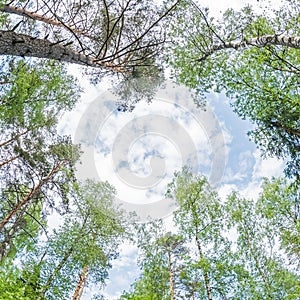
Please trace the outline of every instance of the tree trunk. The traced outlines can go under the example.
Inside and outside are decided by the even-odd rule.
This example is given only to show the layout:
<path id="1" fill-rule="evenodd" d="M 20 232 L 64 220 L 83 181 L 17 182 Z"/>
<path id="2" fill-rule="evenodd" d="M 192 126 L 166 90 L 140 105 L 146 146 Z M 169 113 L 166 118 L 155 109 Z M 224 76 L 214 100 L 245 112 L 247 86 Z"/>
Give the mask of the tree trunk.
<path id="1" fill-rule="evenodd" d="M 290 134 L 296 135 L 296 136 L 300 137 L 300 132 L 297 131 L 287 127 L 278 122 L 270 122 L 272 125 L 278 128 L 280 128 L 284 130 L 286 132 Z"/>
<path id="2" fill-rule="evenodd" d="M 272 293 L 270 291 L 270 285 L 267 277 L 263 269 L 261 268 L 260 263 L 254 250 L 250 241 L 251 240 L 251 236 L 247 235 L 246 236 L 245 238 L 247 243 L 247 248 L 248 250 L 251 254 L 253 256 L 254 262 L 259 274 L 264 282 L 267 293 L 267 299 L 273 299 Z M 247 223 L 245 226 L 243 223 L 243 228 L 247 233 Z"/>
<path id="3" fill-rule="evenodd" d="M 53 280 L 57 274 L 61 269 L 64 265 L 72 253 L 73 251 L 73 247 L 71 247 L 65 254 L 64 256 L 60 262 L 56 267 L 52 273 L 49 277 L 46 283 L 37 300 L 42 300 L 46 293 L 49 289 Z"/>
<path id="4" fill-rule="evenodd" d="M 91 270 L 91 268 L 90 268 L 87 273 L 84 280 L 82 287 L 79 293 L 79 297 L 78 300 L 80 300 L 83 293 L 84 288 L 86 284 L 89 274 Z"/>
<path id="5" fill-rule="evenodd" d="M 17 135 L 10 139 L 6 141 L 1 143 L 0 146 L 1 147 L 2 147 L 14 141 L 23 135 L 24 135 L 30 131 L 30 129 L 28 129 L 23 132 L 17 134 Z"/>
<path id="6" fill-rule="evenodd" d="M 212 294 L 210 282 L 208 274 L 205 270 L 203 274 L 205 286 L 208 298 L 208 300 L 212 300 Z M 199 253 L 200 259 L 203 259 L 204 257 L 201 246 L 198 236 L 197 232 L 196 235 L 196 242 Z"/>
<path id="7" fill-rule="evenodd" d="M 48 279 L 46 283 L 37 300 L 42 300 L 46 293 L 49 289 L 53 280 L 58 273 L 62 268 L 69 258 L 72 253 L 74 249 L 72 245 L 67 252 L 65 254 L 60 262 L 56 267 Z M 72 243 L 74 246 L 79 241 L 82 236 L 83 233 L 80 234 L 79 233 Z M 88 217 L 89 216 L 86 216 L 81 227 L 81 230 L 83 230 L 86 224 Z"/>
<path id="8" fill-rule="evenodd" d="M 4 5 L 4 7 L 0 9 L 0 11 L 11 14 L 15 14 L 21 16 L 22 16 L 36 20 L 48 24 L 59 27 L 64 28 L 76 34 L 78 34 L 91 38 L 87 33 L 75 27 L 70 24 L 66 24 L 60 21 L 55 20 L 51 18 L 46 17 L 43 15 L 38 14 L 34 12 L 31 12 L 23 8 L 13 6 L 9 5 Z"/>
<path id="9" fill-rule="evenodd" d="M 77 285 L 75 292 L 73 296 L 73 300 L 80 300 L 85 286 L 87 281 L 87 279 L 89 275 L 91 268 L 89 268 L 89 270 L 87 265 L 85 265 L 80 276 L 80 278 Z"/>
<path id="10" fill-rule="evenodd" d="M 172 265 L 171 258 L 171 254 L 172 253 L 168 252 L 168 256 L 169 268 L 169 276 L 170 286 L 170 290 L 171 300 L 174 300 L 174 287 L 173 276 Z"/>
<path id="11" fill-rule="evenodd" d="M 21 224 L 22 218 L 26 212 L 27 207 L 25 206 L 22 211 L 18 215 L 11 228 L 9 229 L 7 234 L 5 234 L 5 238 L 3 242 L 2 243 L 0 250 L 0 262 L 2 262 L 7 254 L 6 251 L 9 245 L 11 244 L 12 240 L 13 237 L 17 229 Z"/>
<path id="12" fill-rule="evenodd" d="M 49 40 L 36 38 L 25 34 L 19 34 L 12 31 L 6 31 L 0 30 L 0 55 L 8 55 L 26 57 L 33 57 L 49 59 L 83 65 L 98 68 L 105 68 L 114 72 L 123 73 L 127 71 L 123 68 L 118 66 L 114 66 L 110 63 L 106 62 L 102 62 L 91 56 L 82 54 L 71 49 L 66 45 L 63 44 L 64 40 L 56 42 L 50 42 Z"/>
<path id="13" fill-rule="evenodd" d="M 230 49 L 241 50 L 250 47 L 260 47 L 258 48 L 269 46 L 271 45 L 276 46 L 283 46 L 291 48 L 300 49 L 300 36 L 293 36 L 279 35 L 276 34 L 272 35 L 266 35 L 255 38 L 251 38 L 246 40 L 239 41 L 225 42 L 218 44 L 213 45 L 211 49 L 205 53 L 202 57 L 197 60 L 199 61 L 203 61 L 211 55 L 216 52 L 226 49 Z"/>
<path id="14" fill-rule="evenodd" d="M 14 157 L 13 157 L 7 160 L 0 163 L 0 167 L 1 167 L 11 162 L 20 157 L 19 155 Z"/>
<path id="15" fill-rule="evenodd" d="M 15 223 L 8 232 L 5 236 L 5 238 L 1 245 L 0 252 L 0 262 L 1 264 L 4 260 L 5 255 L 6 257 L 6 251 L 11 242 L 13 236 L 17 227 L 17 222 L 15 222 Z"/>
<path id="16" fill-rule="evenodd" d="M 29 203 L 32 198 L 41 187 L 56 173 L 61 169 L 61 167 L 65 165 L 67 161 L 63 161 L 51 170 L 51 172 L 36 185 L 31 191 L 26 194 L 23 198 L 3 219 L 0 223 L 0 232 L 4 227 L 17 212 L 21 209 L 22 209 L 25 204 Z"/>

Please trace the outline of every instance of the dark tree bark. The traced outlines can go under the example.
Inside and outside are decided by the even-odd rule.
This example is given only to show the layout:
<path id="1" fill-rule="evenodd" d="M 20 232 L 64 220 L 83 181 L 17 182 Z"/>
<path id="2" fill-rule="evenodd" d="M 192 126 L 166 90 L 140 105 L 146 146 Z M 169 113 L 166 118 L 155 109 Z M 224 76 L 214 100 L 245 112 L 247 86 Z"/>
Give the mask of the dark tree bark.
<path id="1" fill-rule="evenodd" d="M 102 62 L 92 58 L 91 56 L 81 54 L 71 49 L 66 45 L 62 41 L 53 43 L 45 39 L 34 38 L 34 37 L 28 35 L 15 33 L 10 31 L 0 31 L 0 55 L 7 55 L 27 57 L 33 57 L 50 59 L 82 65 L 99 68 L 106 68 L 112 71 L 117 72 L 125 72 L 124 68 L 116 66 L 116 68 L 109 63 Z"/>
<path id="2" fill-rule="evenodd" d="M 27 57 L 33 57 L 57 60 L 102 69 L 110 72 L 123 73 L 131 73 L 134 67 L 151 65 L 160 52 L 165 40 L 165 33 L 161 22 L 176 6 L 177 2 L 160 14 L 152 13 L 150 18 L 143 16 L 132 17 L 133 12 L 138 11 L 140 5 L 145 6 L 146 2 L 128 0 L 121 3 L 110 2 L 105 0 L 93 3 L 70 3 L 71 7 L 60 7 L 57 2 L 48 2 L 36 0 L 31 3 L 14 1 L 0 8 L 2 12 L 23 17 L 23 24 L 28 20 L 33 20 L 44 23 L 46 29 L 41 31 L 40 36 L 32 36 L 22 29 L 17 33 L 18 24 L 13 28 L 6 31 L 0 31 L 0 54 Z M 92 14 L 93 9 L 97 10 Z"/>

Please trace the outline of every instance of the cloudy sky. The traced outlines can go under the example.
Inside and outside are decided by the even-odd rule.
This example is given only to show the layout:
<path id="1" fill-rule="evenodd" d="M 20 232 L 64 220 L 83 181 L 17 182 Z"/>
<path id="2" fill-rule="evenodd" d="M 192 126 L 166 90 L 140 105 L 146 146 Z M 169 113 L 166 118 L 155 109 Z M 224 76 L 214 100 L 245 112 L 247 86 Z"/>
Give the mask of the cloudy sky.
<path id="1" fill-rule="evenodd" d="M 211 183 L 218 191 L 221 197 L 225 198 L 231 191 L 236 190 L 250 198 L 255 198 L 260 191 L 261 177 L 281 176 L 283 168 L 283 162 L 273 159 L 263 160 L 253 142 L 249 141 L 247 134 L 252 125 L 248 122 L 240 120 L 231 110 L 225 95 L 207 94 L 207 110 L 203 111 L 196 108 L 187 89 L 175 85 L 169 82 L 159 91 L 150 105 L 140 102 L 132 113 L 117 112 L 115 104 L 116 98 L 108 89 L 108 84 L 104 82 L 98 86 L 91 86 L 85 78 L 79 76 L 80 83 L 85 89 L 82 99 L 75 110 L 65 115 L 60 124 L 60 130 L 65 134 L 71 134 L 75 142 L 79 142 L 83 145 L 84 154 L 76 176 L 80 178 L 94 178 L 100 180 L 107 180 L 117 188 L 118 200 L 126 210 L 135 210 L 142 220 L 149 215 L 155 218 L 162 217 L 169 221 L 175 204 L 164 198 L 167 183 L 171 181 L 173 172 L 188 164 L 193 171 L 205 174 Z M 110 280 L 104 292 L 106 299 L 116 299 L 123 290 L 127 290 L 138 274 L 136 263 L 136 248 L 129 244 L 124 244 L 121 249 L 120 258 L 113 262 L 113 267 L 110 273 Z M 256 5 L 257 1 L 207 1 L 202 1 L 204 6 L 208 6 L 216 14 L 229 6 L 238 9 L 249 2 Z M 90 293 L 87 289 L 84 299 L 90 299 Z M 77 72 L 74 68 L 70 72 Z"/>

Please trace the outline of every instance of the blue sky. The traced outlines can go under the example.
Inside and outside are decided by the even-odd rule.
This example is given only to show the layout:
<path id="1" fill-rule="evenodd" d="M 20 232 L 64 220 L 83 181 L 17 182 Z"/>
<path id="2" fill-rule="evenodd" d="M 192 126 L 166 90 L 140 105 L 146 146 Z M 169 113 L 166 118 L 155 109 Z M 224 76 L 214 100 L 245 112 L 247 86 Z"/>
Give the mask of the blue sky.
<path id="1" fill-rule="evenodd" d="M 79 79 L 85 90 L 81 101 L 74 111 L 66 114 L 60 124 L 61 132 L 72 135 L 75 141 L 82 139 L 87 143 L 83 147 L 86 153 L 83 159 L 83 169 L 79 169 L 79 176 L 97 178 L 101 180 L 107 180 L 116 187 L 119 197 L 118 201 L 128 209 L 135 209 L 141 217 L 145 218 L 145 211 L 156 217 L 165 217 L 170 227 L 170 214 L 175 207 L 171 203 L 163 201 L 167 183 L 171 181 L 174 170 L 180 170 L 183 165 L 188 163 L 195 171 L 203 173 L 209 177 L 223 199 L 234 189 L 249 198 L 256 198 L 260 191 L 261 177 L 282 176 L 283 162 L 273 158 L 263 160 L 253 141 L 249 141 L 247 133 L 253 127 L 249 122 L 240 119 L 233 113 L 225 95 L 207 94 L 207 112 L 200 111 L 193 104 L 188 92 L 183 88 L 171 85 L 157 94 L 152 104 L 139 103 L 133 113 L 118 113 L 114 106 L 116 99 L 108 90 L 109 84 L 104 81 L 98 86 L 91 86 L 86 79 L 79 75 Z M 117 299 L 121 292 L 128 289 L 138 274 L 138 269 L 136 264 L 137 252 L 134 246 L 126 243 L 122 245 L 119 259 L 114 261 L 108 284 L 104 291 L 105 299 Z M 202 2 L 204 6 L 209 6 L 215 14 L 229 6 L 237 9 L 249 2 L 256 5 L 257 1 L 206 1 Z M 88 287 L 84 299 L 90 299 L 90 292 L 95 287 Z M 70 68 L 71 72 L 78 74 L 77 69 Z M 277 1 L 271 1 L 275 6 Z"/>

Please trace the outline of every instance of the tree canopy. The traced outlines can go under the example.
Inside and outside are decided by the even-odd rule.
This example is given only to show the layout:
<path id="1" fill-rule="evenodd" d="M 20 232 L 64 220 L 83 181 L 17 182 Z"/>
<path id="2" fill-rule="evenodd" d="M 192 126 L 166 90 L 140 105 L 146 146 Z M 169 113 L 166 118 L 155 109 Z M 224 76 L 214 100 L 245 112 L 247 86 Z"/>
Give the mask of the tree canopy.
<path id="1" fill-rule="evenodd" d="M 250 6 L 244 7 L 241 11 L 227 10 L 223 15 L 221 19 L 211 16 L 208 9 L 201 7 L 192 1 L 181 1 L 177 9 L 176 19 L 178 20 L 172 27 L 173 42 L 170 47 L 170 52 L 168 60 L 173 69 L 174 79 L 196 90 L 198 95 L 196 103 L 201 105 L 207 91 L 224 92 L 229 99 L 234 110 L 241 118 L 250 120 L 257 126 L 249 134 L 265 156 L 275 156 L 279 158 L 288 159 L 286 170 L 287 175 L 299 178 L 300 162 L 299 152 L 300 139 L 299 60 L 299 48 L 300 44 L 299 23 L 299 0 L 294 0 L 283 1 L 279 8 L 274 9 L 268 8 L 268 12 L 258 13 Z"/>
<path id="2" fill-rule="evenodd" d="M 161 220 L 143 226 L 143 231 L 138 231 L 139 260 L 141 269 L 141 274 L 131 287 L 131 291 L 122 294 L 121 299 L 148 299 L 141 296 L 146 295 L 160 286 L 164 292 L 159 298 L 156 294 L 149 299 L 292 299 L 296 299 L 300 297 L 299 280 L 299 195 L 294 193 L 295 186 L 282 179 L 265 180 L 258 200 L 243 198 L 236 192 L 229 195 L 226 201 L 222 201 L 216 192 L 212 190 L 205 177 L 192 174 L 185 168 L 181 173 L 176 173 L 173 181 L 170 185 L 167 193 L 175 198 L 178 202 L 178 209 L 174 212 L 173 219 L 176 226 L 176 232 L 171 235 L 163 228 Z"/>
<path id="3" fill-rule="evenodd" d="M 26 300 L 67 299 L 80 300 L 88 284 L 96 284 L 94 299 L 104 299 L 101 290 L 109 278 L 109 271 L 119 254 L 119 245 L 126 240 L 135 243 L 138 249 L 138 265 L 141 271 L 129 290 L 123 292 L 120 299 L 169 299 L 300 299 L 300 195 L 299 191 L 300 169 L 300 138 L 299 61 L 300 37 L 299 0 L 284 0 L 280 8 L 259 12 L 249 5 L 239 11 L 227 10 L 220 19 L 211 16 L 209 10 L 190 0 L 165 1 L 159 6 L 155 1 L 137 0 L 116 1 L 102 0 L 40 0 L 14 1 L 0 3 L 0 137 L 0 300 L 15 299 Z M 171 68 L 174 79 L 195 90 L 195 103 L 201 107 L 209 92 L 224 93 L 230 100 L 233 109 L 242 119 L 249 119 L 256 125 L 249 134 L 265 156 L 273 156 L 286 160 L 286 178 L 263 179 L 258 199 L 243 198 L 237 190 L 222 200 L 203 175 L 191 173 L 187 167 L 176 173 L 166 192 L 166 197 L 174 199 L 178 206 L 172 216 L 172 230 L 167 230 L 164 220 L 152 220 L 141 225 L 115 205 L 116 189 L 108 183 L 89 180 L 80 183 L 75 176 L 75 164 L 80 160 L 80 145 L 74 145 L 70 136 L 61 135 L 56 128 L 63 113 L 74 108 L 82 91 L 76 79 L 67 72 L 67 63 L 73 63 L 84 67 L 92 82 L 96 83 L 104 76 L 112 76 L 119 84 L 114 91 L 123 101 L 118 110 L 131 111 L 141 96 L 151 102 L 156 87 L 163 83 L 163 67 Z M 52 226 L 49 221 L 52 216 L 57 216 L 58 223 Z"/>
<path id="4" fill-rule="evenodd" d="M 165 32 L 160 22 L 173 9 L 174 4 L 165 9 L 160 8 L 152 1 L 96 1 L 50 1 L 35 0 L 31 1 L 12 1 L 8 3 L 2 2 L 1 10 L 5 17 L 0 36 L 0 54 L 46 58 L 69 62 L 102 69 L 102 71 L 121 73 L 131 72 L 138 66 L 150 65 L 160 52 L 165 39 Z"/>

